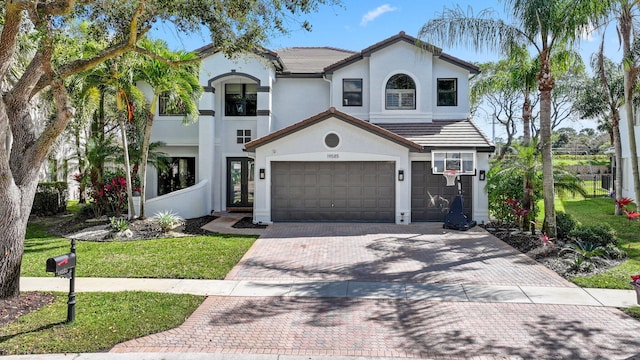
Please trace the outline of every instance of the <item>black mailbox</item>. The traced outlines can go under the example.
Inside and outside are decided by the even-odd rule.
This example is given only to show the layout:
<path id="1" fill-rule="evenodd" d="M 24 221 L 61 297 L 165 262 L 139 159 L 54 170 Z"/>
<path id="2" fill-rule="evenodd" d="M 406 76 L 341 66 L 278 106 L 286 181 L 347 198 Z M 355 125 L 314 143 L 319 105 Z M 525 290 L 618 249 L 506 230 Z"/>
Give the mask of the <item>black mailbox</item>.
<path id="1" fill-rule="evenodd" d="M 76 266 L 76 253 L 68 253 L 47 259 L 46 264 L 46 271 L 55 273 L 57 275 L 66 273 Z"/>

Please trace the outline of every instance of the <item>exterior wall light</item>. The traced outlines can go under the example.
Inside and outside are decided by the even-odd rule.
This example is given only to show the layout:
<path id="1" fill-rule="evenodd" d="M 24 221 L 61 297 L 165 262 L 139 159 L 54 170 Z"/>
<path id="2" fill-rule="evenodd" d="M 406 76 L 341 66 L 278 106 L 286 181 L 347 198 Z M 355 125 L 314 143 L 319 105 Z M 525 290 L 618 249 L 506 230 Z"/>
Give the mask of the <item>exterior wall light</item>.
<path id="1" fill-rule="evenodd" d="M 399 170 L 398 173 L 398 181 L 404 181 L 404 170 Z"/>
<path id="2" fill-rule="evenodd" d="M 479 173 L 479 180 L 481 181 L 485 181 L 486 177 L 486 173 L 485 170 L 480 170 Z"/>
<path id="3" fill-rule="evenodd" d="M 260 168 L 259 171 L 259 179 L 264 180 L 266 175 L 265 174 L 265 170 L 264 168 Z"/>

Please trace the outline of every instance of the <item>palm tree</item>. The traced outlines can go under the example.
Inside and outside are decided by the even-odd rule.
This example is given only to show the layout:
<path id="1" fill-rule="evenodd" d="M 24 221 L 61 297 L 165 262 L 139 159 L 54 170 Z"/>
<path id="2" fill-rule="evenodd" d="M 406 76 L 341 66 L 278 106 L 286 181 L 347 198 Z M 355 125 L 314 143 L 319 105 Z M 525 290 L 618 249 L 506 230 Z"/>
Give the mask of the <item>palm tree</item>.
<path id="1" fill-rule="evenodd" d="M 475 16 L 471 11 L 467 14 L 459 8 L 445 10 L 441 16 L 427 22 L 419 31 L 419 38 L 428 41 L 432 39 L 450 46 L 469 46 L 477 50 L 501 51 L 507 53 L 517 46 L 529 46 L 536 50 L 540 65 L 537 77 L 537 83 L 540 94 L 540 137 L 542 153 L 544 208 L 544 230 L 550 237 L 555 237 L 556 232 L 554 198 L 554 186 L 551 132 L 551 93 L 555 84 L 551 64 L 551 55 L 552 51 L 573 45 L 578 39 L 580 34 L 590 30 L 604 17 L 608 8 L 608 0 L 505 0 L 506 12 L 512 15 L 514 22 L 510 24 L 493 17 L 491 12 L 485 10 Z"/>
<path id="2" fill-rule="evenodd" d="M 141 168 L 140 174 L 141 178 L 140 218 L 145 218 L 144 207 L 146 198 L 145 194 L 147 165 L 149 154 L 150 139 L 153 122 L 156 112 L 157 102 L 160 95 L 168 96 L 169 103 L 175 105 L 179 113 L 183 114 L 185 123 L 196 120 L 199 114 L 198 101 L 203 91 L 198 79 L 200 62 L 195 54 L 180 51 L 176 52 L 169 51 L 166 42 L 159 40 L 153 41 L 146 39 L 140 43 L 143 47 L 157 54 L 162 54 L 162 57 L 171 62 L 163 62 L 153 58 L 147 58 L 139 66 L 136 80 L 147 83 L 153 91 L 149 113 L 143 133 Z"/>
<path id="3" fill-rule="evenodd" d="M 616 200 L 622 199 L 622 150 L 619 124 L 620 118 L 619 108 L 624 102 L 624 77 L 622 67 L 604 56 L 603 52 L 604 42 L 604 36 L 597 54 L 592 55 L 591 66 L 595 75 L 581 90 L 574 104 L 580 114 L 581 118 L 597 118 L 603 127 L 608 131 L 614 148 L 615 168 L 614 195 Z M 621 215 L 622 211 L 618 206 L 614 206 L 614 215 Z"/>
<path id="4" fill-rule="evenodd" d="M 510 148 L 510 152 L 501 160 L 495 160 L 492 164 L 492 168 L 487 179 L 487 190 L 490 194 L 490 201 L 494 202 L 493 206 L 503 206 L 507 198 L 517 198 L 517 179 L 524 179 L 524 193 L 520 207 L 521 216 L 519 225 L 522 230 L 529 229 L 533 234 L 535 230 L 535 203 L 541 197 L 540 186 L 543 180 L 542 168 L 540 160 L 540 148 L 536 139 L 532 139 L 530 144 L 524 145 L 515 144 Z M 554 180 L 554 190 L 557 194 L 570 193 L 586 196 L 587 194 L 582 185 L 582 180 L 565 169 L 555 167 L 553 176 Z"/>

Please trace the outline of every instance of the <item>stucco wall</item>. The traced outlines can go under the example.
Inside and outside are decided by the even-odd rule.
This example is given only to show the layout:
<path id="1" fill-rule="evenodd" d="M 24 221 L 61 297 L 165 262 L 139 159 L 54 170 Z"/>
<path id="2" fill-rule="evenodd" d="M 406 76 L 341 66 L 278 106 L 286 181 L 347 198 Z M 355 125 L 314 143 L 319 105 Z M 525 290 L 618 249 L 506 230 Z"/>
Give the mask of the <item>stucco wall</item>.
<path id="1" fill-rule="evenodd" d="M 278 130 L 308 118 L 312 116 L 327 110 L 330 106 L 329 101 L 329 96 L 330 88 L 329 83 L 321 78 L 307 78 L 303 79 L 297 78 L 278 78 L 273 87 L 273 107 L 272 111 L 273 131 Z"/>
<path id="2" fill-rule="evenodd" d="M 254 201 L 254 222 L 271 223 L 270 211 L 271 205 L 271 162 L 276 161 L 390 161 L 396 162 L 396 172 L 401 169 L 406 172 L 410 167 L 408 161 L 408 148 L 334 118 L 330 118 L 297 132 L 292 136 L 288 136 L 266 144 L 258 148 L 255 153 L 256 169 L 255 179 L 259 179 L 258 174 L 260 168 L 264 168 L 266 173 L 266 180 L 256 180 L 256 197 Z M 408 214 L 410 210 L 410 181 L 396 181 L 396 223 L 400 223 L 400 213 Z M 327 148 L 324 143 L 324 136 L 330 132 L 335 132 L 340 138 L 340 145 L 334 149 Z"/>
<path id="3" fill-rule="evenodd" d="M 432 88 L 434 92 L 431 98 L 434 119 L 465 119 L 469 117 L 470 108 L 469 101 L 469 72 L 459 67 L 437 58 L 436 58 L 433 65 L 433 69 Z M 437 106 L 437 95 L 436 91 L 438 78 L 457 78 L 457 106 Z"/>

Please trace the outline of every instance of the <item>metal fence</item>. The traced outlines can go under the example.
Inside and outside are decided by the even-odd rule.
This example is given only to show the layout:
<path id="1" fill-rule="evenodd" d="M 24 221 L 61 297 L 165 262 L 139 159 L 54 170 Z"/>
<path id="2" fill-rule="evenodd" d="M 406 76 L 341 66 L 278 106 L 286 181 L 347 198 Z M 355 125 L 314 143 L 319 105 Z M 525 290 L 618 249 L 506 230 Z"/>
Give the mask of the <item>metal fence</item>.
<path id="1" fill-rule="evenodd" d="M 612 193 L 614 186 L 614 179 L 613 174 L 579 174 L 578 177 L 584 181 L 583 186 L 587 193 L 587 197 L 595 197 L 608 196 Z M 575 194 L 572 194 L 574 197 L 579 195 Z"/>

